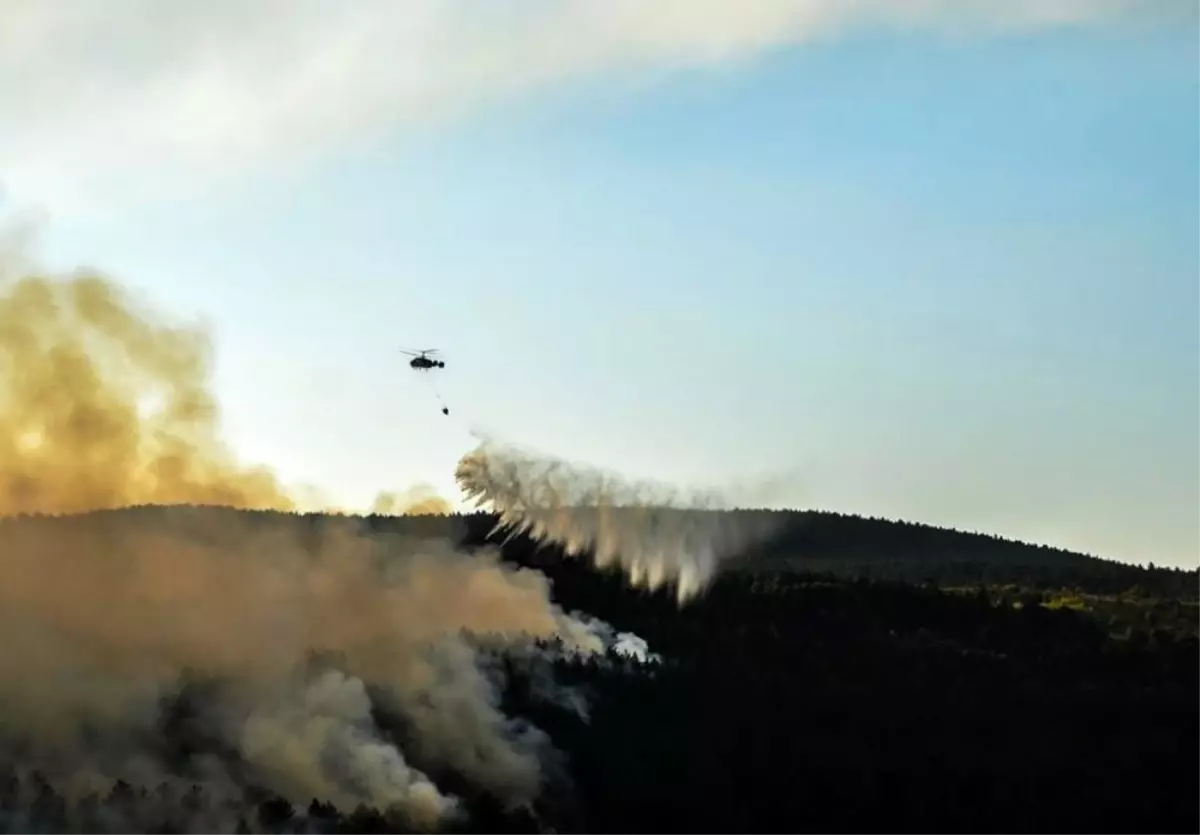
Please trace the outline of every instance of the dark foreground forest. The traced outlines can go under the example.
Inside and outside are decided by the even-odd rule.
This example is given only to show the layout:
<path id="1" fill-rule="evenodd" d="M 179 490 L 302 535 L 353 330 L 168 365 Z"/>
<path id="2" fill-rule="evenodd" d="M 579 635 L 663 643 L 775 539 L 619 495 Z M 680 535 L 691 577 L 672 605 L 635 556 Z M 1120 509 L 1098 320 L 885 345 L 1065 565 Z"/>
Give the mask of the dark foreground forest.
<path id="1" fill-rule="evenodd" d="M 661 660 L 640 662 L 611 651 L 607 659 L 548 653 L 534 666 L 528 655 L 483 649 L 504 672 L 503 710 L 545 730 L 562 756 L 533 808 L 510 809 L 435 763 L 412 762 L 465 799 L 468 816 L 453 826 L 460 831 L 654 832 L 933 831 L 1197 832 L 1200 745 L 1196 573 L 1119 565 L 1085 556 L 930 528 L 827 514 L 797 514 L 778 537 L 719 576 L 704 595 L 680 608 L 670 592 L 631 590 L 623 577 L 516 536 L 502 546 L 504 560 L 538 569 L 553 580 L 553 598 L 565 610 L 586 612 L 645 639 Z M 9 748 L 9 762 L 0 765 L 0 818 L 9 832 L 97 831 L 116 819 L 159 832 L 182 831 L 195 810 L 216 801 L 201 791 L 121 782 L 105 793 L 71 798 Z M 238 829 L 263 832 L 379 832 L 411 830 L 413 822 L 386 810 L 334 808 L 321 797 L 297 808 L 246 778 Z M 194 718 L 207 688 L 218 686 L 195 669 L 158 708 L 162 758 L 187 758 L 206 747 Z M 486 544 L 494 519 L 482 514 L 455 518 L 368 518 L 364 524 L 416 536 L 451 537 L 466 550 Z M 586 697 L 586 714 L 538 695 L 545 676 Z M 405 722 L 379 705 L 374 719 L 405 750 Z M 312 658 L 313 667 L 337 666 L 337 658 Z M 320 520 L 296 515 L 295 526 L 313 526 Z"/>

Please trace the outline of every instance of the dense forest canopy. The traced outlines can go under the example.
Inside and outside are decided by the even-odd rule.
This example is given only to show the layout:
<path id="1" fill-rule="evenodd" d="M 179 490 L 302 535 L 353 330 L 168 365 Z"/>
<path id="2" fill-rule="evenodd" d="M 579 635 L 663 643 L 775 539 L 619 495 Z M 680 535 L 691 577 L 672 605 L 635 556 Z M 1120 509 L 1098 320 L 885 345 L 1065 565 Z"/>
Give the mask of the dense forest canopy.
<path id="1" fill-rule="evenodd" d="M 492 686 L 505 740 L 519 739 L 538 763 L 536 792 L 516 804 L 512 775 L 499 781 L 438 747 L 420 708 L 379 679 L 358 690 L 384 750 L 396 750 L 410 776 L 409 802 L 384 807 L 339 796 L 282 797 L 242 739 L 221 737 L 214 719 L 237 704 L 238 683 L 214 669 L 188 668 L 163 683 L 138 756 L 157 764 L 140 784 L 129 771 L 107 784 L 84 780 L 13 714 L 1 720 L 0 826 L 6 831 L 211 831 L 222 828 L 266 832 L 411 831 L 966 831 L 1195 831 L 1198 823 L 1196 572 L 1132 566 L 970 534 L 822 513 L 793 513 L 779 538 L 722 571 L 701 596 L 681 606 L 668 589 L 633 590 L 618 570 L 602 570 L 521 535 L 504 538 L 491 515 L 334 517 L 207 508 L 145 507 L 75 516 L 10 518 L 0 522 L 0 541 L 13 549 L 55 530 L 108 544 L 92 557 L 130 564 L 121 544 L 128 537 L 174 535 L 218 542 L 224 529 L 260 543 L 239 560 L 270 560 L 283 535 L 303 546 L 288 560 L 318 560 L 333 536 L 394 537 L 418 550 L 440 541 L 490 565 L 488 552 L 502 542 L 501 562 L 546 577 L 556 607 L 646 642 L 652 655 L 574 649 L 530 620 L 529 642 L 477 630 L 464 637 L 475 668 Z M 309 697 L 355 681 L 356 644 L 310 649 L 290 680 Z M 457 798 L 457 811 L 435 823 L 410 802 L 426 777 L 440 798 Z M 96 751 L 114 744 L 97 725 L 84 734 Z M 386 577 L 387 548 L 367 553 Z M 459 583 L 477 583 L 484 574 L 466 573 Z"/>

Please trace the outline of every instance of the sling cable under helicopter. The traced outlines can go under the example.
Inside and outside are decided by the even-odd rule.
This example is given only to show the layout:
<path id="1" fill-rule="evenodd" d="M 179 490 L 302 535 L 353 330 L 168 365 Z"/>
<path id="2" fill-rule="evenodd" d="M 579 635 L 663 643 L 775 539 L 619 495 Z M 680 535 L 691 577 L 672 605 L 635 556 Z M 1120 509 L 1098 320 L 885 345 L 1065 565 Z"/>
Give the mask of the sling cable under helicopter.
<path id="1" fill-rule="evenodd" d="M 438 358 L 438 349 L 427 349 L 418 351 L 402 350 L 401 353 L 411 357 L 409 365 L 414 370 L 424 372 L 445 368 L 445 362 Z M 437 387 L 436 382 L 433 377 L 428 377 L 431 388 L 441 407 L 442 413 L 448 416 L 450 413 Z"/>

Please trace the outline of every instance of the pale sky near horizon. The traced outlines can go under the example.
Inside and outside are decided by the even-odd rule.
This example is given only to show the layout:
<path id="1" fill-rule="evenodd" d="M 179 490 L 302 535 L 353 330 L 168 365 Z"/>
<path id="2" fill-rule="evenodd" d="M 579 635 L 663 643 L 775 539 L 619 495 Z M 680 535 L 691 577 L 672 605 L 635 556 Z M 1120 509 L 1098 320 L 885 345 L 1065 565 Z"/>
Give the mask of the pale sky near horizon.
<path id="1" fill-rule="evenodd" d="M 350 505 L 423 481 L 454 498 L 452 471 L 475 426 L 496 436 L 637 477 L 718 487 L 783 473 L 769 503 L 906 519 L 1052 544 L 1127 561 L 1196 566 L 1200 559 L 1200 30 L 1195 2 L 736 0 L 291 1 L 166 3 L 137 0 L 8 2 L 0 28 L 0 183 L 9 212 L 42 217 L 37 253 L 54 269 L 94 264 L 172 315 L 209 321 L 217 349 L 216 385 L 230 441 L 243 459 L 271 464 L 288 481 L 314 483 Z M 439 346 L 449 366 L 438 378 L 451 418 L 396 348 Z"/>

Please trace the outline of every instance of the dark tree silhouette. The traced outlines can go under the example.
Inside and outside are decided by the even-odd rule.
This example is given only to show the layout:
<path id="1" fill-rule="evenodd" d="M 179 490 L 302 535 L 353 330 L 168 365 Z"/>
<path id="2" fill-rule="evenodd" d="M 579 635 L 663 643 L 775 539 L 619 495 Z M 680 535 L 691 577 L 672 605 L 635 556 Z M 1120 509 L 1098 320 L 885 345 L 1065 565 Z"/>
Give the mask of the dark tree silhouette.
<path id="1" fill-rule="evenodd" d="M 594 614 L 647 640 L 662 662 L 643 664 L 612 654 L 606 659 L 539 653 L 536 664 L 481 642 L 479 650 L 504 670 L 503 709 L 546 730 L 563 754 L 563 776 L 550 782 L 533 808 L 512 810 L 437 763 L 412 762 L 462 799 L 466 815 L 452 831 L 664 832 L 929 831 L 1195 832 L 1199 829 L 1200 741 L 1196 573 L 1119 565 L 1091 557 L 921 526 L 825 514 L 795 514 L 778 537 L 716 580 L 702 597 L 680 609 L 669 591 L 631 590 L 622 576 L 517 536 L 502 545 L 503 559 L 546 572 L 558 604 Z M 336 808 L 321 797 L 297 808 L 263 789 L 207 731 L 206 706 L 223 683 L 191 670 L 158 712 L 156 752 L 179 775 L 199 756 L 218 758 L 244 785 L 245 797 L 229 825 L 245 832 L 403 832 L 411 824 L 389 810 Z M 5 831 L 179 831 L 216 802 L 197 787 L 172 793 L 117 783 L 106 796 L 70 800 L 37 772 L 26 771 L 16 750 L 0 768 L 0 827 Z M 486 544 L 494 518 L 475 516 L 365 519 L 366 525 L 420 536 L 453 537 L 467 550 Z M 533 675 L 547 675 L 588 695 L 588 718 L 536 697 Z M 376 723 L 404 749 L 406 724 L 381 693 L 372 693 Z M 72 518 L 0 521 L 0 545 L 7 524 L 84 524 Z M 338 666 L 337 656 L 313 656 L 311 664 Z M 294 517 L 301 529 L 317 517 Z"/>

